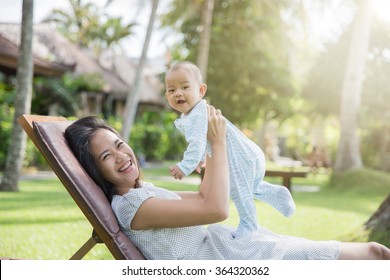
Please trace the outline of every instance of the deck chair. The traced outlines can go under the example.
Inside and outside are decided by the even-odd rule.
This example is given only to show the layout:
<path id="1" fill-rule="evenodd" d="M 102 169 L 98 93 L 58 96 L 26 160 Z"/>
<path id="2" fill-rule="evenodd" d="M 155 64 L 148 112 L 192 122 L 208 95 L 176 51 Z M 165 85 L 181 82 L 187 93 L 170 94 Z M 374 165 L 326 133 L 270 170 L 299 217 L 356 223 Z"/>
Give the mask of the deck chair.
<path id="1" fill-rule="evenodd" d="M 32 115 L 23 115 L 18 118 L 19 123 L 38 149 L 46 159 L 48 163 L 93 227 L 92 236 L 70 259 L 81 259 L 98 243 L 104 243 L 107 247 L 115 259 L 134 259 L 141 260 L 145 259 L 140 252 L 124 234 L 120 229 L 115 216 L 108 201 L 102 191 L 83 169 L 68 146 L 63 134 L 66 128 L 71 122 L 62 117 L 56 117 Z"/>

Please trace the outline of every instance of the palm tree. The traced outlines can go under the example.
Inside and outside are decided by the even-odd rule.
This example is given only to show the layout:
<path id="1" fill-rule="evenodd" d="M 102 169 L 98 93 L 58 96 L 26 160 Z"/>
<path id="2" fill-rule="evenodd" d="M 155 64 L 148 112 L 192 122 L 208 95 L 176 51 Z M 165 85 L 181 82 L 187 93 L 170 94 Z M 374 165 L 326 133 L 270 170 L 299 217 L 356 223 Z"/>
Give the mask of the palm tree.
<path id="1" fill-rule="evenodd" d="M 372 12 L 372 1 L 368 0 L 361 0 L 353 23 L 351 39 L 348 53 L 346 71 L 343 83 L 340 117 L 340 137 L 334 170 L 335 173 L 338 173 L 349 170 L 362 168 L 363 165 L 361 157 L 359 138 L 357 134 L 362 86 L 364 77 L 365 63 L 369 44 L 370 32 L 370 24 Z"/>
<path id="2" fill-rule="evenodd" d="M 141 55 L 138 66 L 136 72 L 133 85 L 127 96 L 125 106 L 123 117 L 123 122 L 121 134 L 125 141 L 128 142 L 130 137 L 130 132 L 135 119 L 136 114 L 140 96 L 139 86 L 140 86 L 143 69 L 145 63 L 147 58 L 147 54 L 152 33 L 157 10 L 159 1 L 157 0 L 152 0 L 152 6 L 151 13 L 148 24 L 147 31 Z"/>
<path id="3" fill-rule="evenodd" d="M 201 15 L 201 29 L 198 49 L 197 64 L 201 71 L 203 78 L 203 82 L 206 83 L 207 77 L 207 70 L 209 54 L 210 42 L 210 38 L 212 22 L 212 18 L 214 6 L 214 0 L 204 0 Z"/>
<path id="4" fill-rule="evenodd" d="M 71 7 L 70 13 L 60 9 L 54 9 L 48 17 L 43 20 L 43 22 L 54 22 L 61 33 L 71 41 L 76 44 L 82 47 L 87 47 L 91 40 L 91 35 L 99 26 L 100 19 L 100 15 L 98 11 L 98 7 L 94 3 L 89 3 L 83 4 L 81 0 L 69 0 Z"/>
<path id="5" fill-rule="evenodd" d="M 26 136 L 22 129 L 18 124 L 17 119 L 22 114 L 30 113 L 32 93 L 33 61 L 32 48 L 33 26 L 33 0 L 23 0 L 21 31 L 21 42 L 19 48 L 20 57 L 19 55 L 17 73 L 16 98 L 14 103 L 15 111 L 10 146 L 7 156 L 4 174 L 0 187 L 0 191 L 18 191 L 19 189 L 18 184 L 19 176 L 25 152 L 26 140 Z"/>
<path id="6" fill-rule="evenodd" d="M 205 83 L 207 79 L 207 71 L 209 55 L 210 42 L 211 30 L 214 7 L 215 0 L 202 0 L 184 1 L 176 0 L 171 2 L 171 10 L 163 17 L 162 21 L 164 26 L 169 26 L 177 29 L 180 31 L 182 23 L 197 17 L 200 15 L 200 30 L 196 64 L 200 69 Z"/>
<path id="7" fill-rule="evenodd" d="M 122 17 L 117 17 L 113 18 L 108 18 L 104 23 L 99 26 L 93 34 L 93 48 L 95 49 L 96 53 L 100 54 L 103 50 L 108 49 L 113 49 L 113 47 L 118 46 L 120 41 L 124 38 L 128 36 L 133 34 L 132 30 L 135 24 L 131 23 L 127 24 L 122 24 Z"/>
<path id="8" fill-rule="evenodd" d="M 152 31 L 158 5 L 158 0 L 152 0 L 152 11 L 149 22 L 146 36 L 140 60 L 135 77 L 132 89 L 127 98 L 124 113 L 124 119 L 121 133 L 123 138 L 128 141 L 130 136 L 131 128 L 134 122 L 137 110 L 140 92 L 139 91 L 139 86 L 141 79 L 143 68 L 146 58 L 147 51 Z M 214 4 L 214 0 L 203 0 L 202 19 L 202 30 L 200 38 L 198 62 L 198 65 L 201 69 L 204 79 L 206 79 L 208 57 L 210 41 L 210 32 L 212 20 L 212 15 Z M 112 0 L 107 2 L 109 3 L 113 1 Z"/>
<path id="9" fill-rule="evenodd" d="M 48 17 L 44 19 L 44 22 L 54 22 L 61 33 L 71 41 L 81 47 L 89 47 L 95 50 L 98 55 L 105 49 L 119 45 L 119 41 L 129 35 L 133 34 L 132 30 L 134 23 L 124 24 L 121 17 L 109 17 L 105 14 L 101 13 L 96 5 L 90 2 L 84 4 L 81 0 L 69 0 L 71 7 L 70 12 L 59 9 L 54 9 Z M 105 8 L 109 6 L 112 1 L 106 3 Z"/>

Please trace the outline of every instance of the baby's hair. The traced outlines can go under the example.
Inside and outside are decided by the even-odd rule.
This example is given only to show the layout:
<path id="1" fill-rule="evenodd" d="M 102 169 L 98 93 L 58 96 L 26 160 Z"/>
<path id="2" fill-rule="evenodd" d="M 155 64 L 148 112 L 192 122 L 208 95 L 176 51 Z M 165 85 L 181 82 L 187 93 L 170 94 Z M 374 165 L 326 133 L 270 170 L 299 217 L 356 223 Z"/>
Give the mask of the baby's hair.
<path id="1" fill-rule="evenodd" d="M 166 74 L 166 75 L 171 72 L 176 70 L 183 69 L 187 70 L 188 71 L 196 78 L 199 83 L 202 83 L 203 78 L 200 70 L 194 63 L 187 61 L 184 61 L 176 63 L 169 68 Z"/>

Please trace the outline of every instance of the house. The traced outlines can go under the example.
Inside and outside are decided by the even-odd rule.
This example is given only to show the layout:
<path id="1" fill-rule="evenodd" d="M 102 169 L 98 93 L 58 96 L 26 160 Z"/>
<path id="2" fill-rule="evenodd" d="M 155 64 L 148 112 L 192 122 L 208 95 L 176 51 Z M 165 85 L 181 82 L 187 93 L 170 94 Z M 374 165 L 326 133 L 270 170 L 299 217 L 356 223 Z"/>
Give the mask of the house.
<path id="1" fill-rule="evenodd" d="M 19 52 L 18 45 L 0 34 L 0 71 L 6 75 L 16 75 L 16 71 L 18 64 L 18 60 Z M 74 70 L 74 65 L 68 65 L 52 62 L 46 61 L 34 55 L 33 60 L 34 74 L 37 75 L 53 77 L 58 77 L 62 76 L 65 72 Z"/>
<path id="2" fill-rule="evenodd" d="M 131 89 L 134 74 L 137 66 L 126 58 L 117 58 L 118 61 L 115 69 L 108 69 L 102 66 L 97 56 L 90 50 L 81 48 L 68 40 L 48 24 L 35 24 L 33 28 L 33 45 L 34 67 L 34 75 L 41 75 L 51 77 L 56 77 L 60 76 L 66 72 L 70 71 L 77 75 L 95 74 L 100 75 L 103 82 L 103 89 L 99 92 L 80 92 L 80 101 L 82 110 L 78 115 L 98 114 L 103 113 L 121 116 L 123 112 L 124 104 L 128 93 Z M 18 48 L 20 41 L 20 24 L 10 23 L 0 23 L 0 71 L 11 74 L 16 73 Z M 155 74 L 151 74 L 145 73 L 142 78 L 140 91 L 141 91 L 139 106 L 151 106 L 159 108 L 166 106 L 166 102 L 161 93 L 163 87 L 162 83 Z M 53 104 L 54 109 L 57 104 Z"/>

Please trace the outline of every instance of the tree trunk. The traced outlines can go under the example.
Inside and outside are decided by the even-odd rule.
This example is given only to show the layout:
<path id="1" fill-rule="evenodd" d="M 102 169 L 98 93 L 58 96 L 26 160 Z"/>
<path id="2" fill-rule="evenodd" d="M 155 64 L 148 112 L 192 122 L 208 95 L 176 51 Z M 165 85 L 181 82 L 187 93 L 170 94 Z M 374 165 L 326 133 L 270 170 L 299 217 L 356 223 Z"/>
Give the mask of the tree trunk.
<path id="1" fill-rule="evenodd" d="M 390 125 L 386 122 L 385 126 L 382 131 L 383 135 L 383 137 L 380 150 L 380 164 L 379 169 L 385 171 L 390 172 Z M 385 114 L 385 120 L 389 118 Z"/>
<path id="2" fill-rule="evenodd" d="M 142 77 L 143 69 L 145 63 L 147 58 L 147 53 L 153 29 L 153 26 L 158 6 L 158 0 L 152 0 L 152 10 L 148 25 L 144 44 L 142 52 L 137 69 L 133 85 L 126 99 L 123 122 L 121 133 L 123 138 L 127 142 L 129 141 L 131 129 L 133 125 L 137 111 L 139 101 L 140 97 L 140 93 L 139 89 Z"/>
<path id="3" fill-rule="evenodd" d="M 364 77 L 365 63 L 367 55 L 370 32 L 370 25 L 372 10 L 372 1 L 368 0 L 361 0 L 358 8 L 353 25 L 352 34 L 348 54 L 346 72 L 343 83 L 340 118 L 340 137 L 334 172 L 339 173 L 349 170 L 363 168 L 361 156 L 359 138 L 357 134 L 358 124 L 358 117 L 360 108 L 362 84 Z"/>
<path id="4" fill-rule="evenodd" d="M 390 232 L 390 194 L 389 194 L 386 199 L 382 202 L 380 206 L 376 211 L 369 219 L 365 224 L 366 228 L 370 229 L 374 229 L 387 230 Z"/>
<path id="5" fill-rule="evenodd" d="M 197 64 L 201 71 L 204 83 L 206 83 L 207 77 L 207 72 L 209 52 L 210 42 L 210 36 L 212 23 L 212 19 L 214 6 L 214 0 L 204 0 L 202 9 L 201 18 L 201 22 L 202 28 L 200 34 L 199 47 L 198 51 Z"/>
<path id="6" fill-rule="evenodd" d="M 10 146 L 7 155 L 4 174 L 0 187 L 0 191 L 18 191 L 19 189 L 18 184 L 19 176 L 25 154 L 26 136 L 22 128 L 18 124 L 17 119 L 21 114 L 30 113 L 31 106 L 32 90 L 33 63 L 32 52 L 33 20 L 33 0 L 23 0 L 21 31 L 21 42 L 19 48 L 19 56 L 17 73 L 16 96 L 14 104 L 15 110 Z"/>

